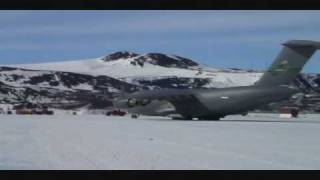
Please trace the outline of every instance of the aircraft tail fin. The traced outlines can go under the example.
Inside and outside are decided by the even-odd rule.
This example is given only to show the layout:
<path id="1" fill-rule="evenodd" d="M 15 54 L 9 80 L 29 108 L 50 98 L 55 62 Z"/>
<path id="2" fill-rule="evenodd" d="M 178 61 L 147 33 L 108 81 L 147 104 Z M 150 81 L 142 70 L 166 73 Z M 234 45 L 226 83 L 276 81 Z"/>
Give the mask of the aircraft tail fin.
<path id="1" fill-rule="evenodd" d="M 283 44 L 284 46 L 282 50 L 271 66 L 255 84 L 255 85 L 260 86 L 288 85 L 293 81 L 303 68 L 305 64 L 311 57 L 317 49 L 320 49 L 320 42 L 311 41 L 303 40 L 292 40 Z"/>

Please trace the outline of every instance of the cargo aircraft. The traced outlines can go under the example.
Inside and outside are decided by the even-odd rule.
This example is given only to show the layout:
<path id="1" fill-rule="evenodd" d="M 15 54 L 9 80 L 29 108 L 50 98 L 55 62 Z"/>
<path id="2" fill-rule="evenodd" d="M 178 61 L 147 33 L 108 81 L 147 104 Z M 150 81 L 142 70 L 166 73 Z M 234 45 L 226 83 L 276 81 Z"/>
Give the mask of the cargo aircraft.
<path id="1" fill-rule="evenodd" d="M 166 115 L 172 113 L 176 113 L 180 115 L 182 119 L 189 120 L 195 118 L 202 120 L 217 120 L 228 115 L 239 114 L 245 114 L 249 111 L 253 110 L 262 105 L 266 105 L 270 103 L 291 99 L 289 97 L 301 91 L 292 83 L 303 68 L 306 63 L 320 46 L 320 42 L 305 40 L 292 40 L 287 42 L 283 43 L 283 49 L 274 61 L 271 66 L 262 76 L 257 82 L 250 86 L 233 87 L 214 89 L 172 89 L 148 90 L 138 91 L 121 98 L 115 101 L 115 106 L 119 108 L 125 109 L 132 113 L 146 115 Z"/>

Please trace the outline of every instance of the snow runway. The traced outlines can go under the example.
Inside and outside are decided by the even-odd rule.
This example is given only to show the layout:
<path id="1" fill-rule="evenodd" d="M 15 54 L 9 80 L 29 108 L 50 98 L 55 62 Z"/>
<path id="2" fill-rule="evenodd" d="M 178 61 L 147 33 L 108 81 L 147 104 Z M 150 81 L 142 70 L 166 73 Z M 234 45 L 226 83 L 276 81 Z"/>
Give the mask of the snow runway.
<path id="1" fill-rule="evenodd" d="M 158 117 L 142 117 L 138 119 L 132 119 L 128 117 L 113 117 L 94 115 L 86 115 L 76 116 L 70 115 L 38 116 L 0 115 L 0 169 L 320 169 L 320 115 L 302 115 L 296 119 L 279 119 L 278 115 L 266 114 L 250 114 L 246 117 L 238 116 L 229 116 L 219 121 L 181 121 Z"/>

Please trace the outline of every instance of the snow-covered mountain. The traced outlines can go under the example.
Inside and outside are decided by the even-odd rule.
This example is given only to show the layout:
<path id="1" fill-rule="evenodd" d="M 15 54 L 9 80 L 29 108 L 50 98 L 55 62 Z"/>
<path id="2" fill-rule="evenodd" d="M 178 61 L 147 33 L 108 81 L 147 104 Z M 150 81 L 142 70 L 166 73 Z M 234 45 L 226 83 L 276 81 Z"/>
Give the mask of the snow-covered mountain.
<path id="1" fill-rule="evenodd" d="M 111 100 L 123 92 L 132 92 L 138 89 L 171 88 L 216 88 L 251 85 L 261 77 L 262 73 L 250 70 L 232 69 L 219 69 L 200 64 L 190 59 L 178 56 L 157 53 L 139 54 L 131 52 L 117 52 L 106 56 L 93 59 L 68 61 L 51 63 L 15 65 L 8 65 L 0 67 L 0 103 L 27 103 L 44 104 L 61 108 L 87 106 L 94 108 L 103 108 L 111 105 Z M 319 91 L 320 83 L 320 76 L 316 74 L 305 74 L 297 77 L 296 84 L 306 91 Z"/>
<path id="2" fill-rule="evenodd" d="M 117 52 L 106 56 L 94 59 L 69 61 L 61 62 L 36 64 L 12 65 L 10 66 L 40 70 L 48 70 L 69 72 L 73 72 L 95 76 L 104 75 L 139 85 L 140 82 L 151 81 L 157 81 L 169 78 L 176 77 L 188 79 L 207 79 L 206 87 L 226 87 L 242 85 L 243 86 L 253 84 L 261 75 L 261 73 L 252 73 L 244 70 L 228 69 L 219 69 L 199 64 L 192 60 L 178 56 L 156 53 L 152 53 L 140 55 L 132 52 Z"/>
<path id="3" fill-rule="evenodd" d="M 111 101 L 114 96 L 122 91 L 131 92 L 136 90 L 137 86 L 106 76 L 94 76 L 83 74 L 67 72 L 38 70 L 30 70 L 18 68 L 6 67 L 0 67 L 0 103 L 9 104 L 32 103 L 39 104 L 43 104 L 51 106 L 68 108 L 66 107 L 75 107 L 87 105 L 95 107 L 96 106 L 100 106 L 104 107 L 112 104 Z"/>

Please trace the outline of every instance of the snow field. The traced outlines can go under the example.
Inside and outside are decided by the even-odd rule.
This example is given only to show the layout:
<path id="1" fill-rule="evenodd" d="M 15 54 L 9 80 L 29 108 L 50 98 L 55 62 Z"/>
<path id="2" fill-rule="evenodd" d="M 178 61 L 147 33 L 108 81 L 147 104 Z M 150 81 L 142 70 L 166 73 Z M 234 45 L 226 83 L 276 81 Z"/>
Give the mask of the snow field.
<path id="1" fill-rule="evenodd" d="M 122 117 L 111 117 L 99 115 L 83 115 L 75 116 L 71 115 L 39 116 L 0 115 L 0 169 L 320 169 L 320 146 L 319 142 L 320 128 L 319 115 L 302 115 L 295 119 L 280 119 L 277 114 L 250 114 L 246 116 L 229 116 L 219 121 L 189 121 L 173 120 L 162 117 L 151 117 L 143 116 L 138 119 L 132 119 L 128 116 Z"/>

